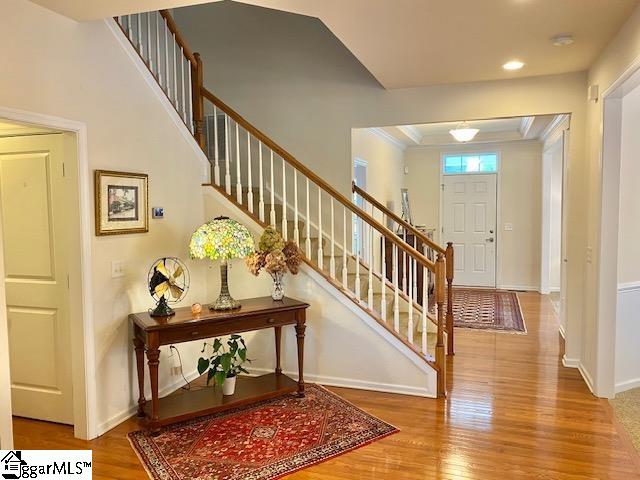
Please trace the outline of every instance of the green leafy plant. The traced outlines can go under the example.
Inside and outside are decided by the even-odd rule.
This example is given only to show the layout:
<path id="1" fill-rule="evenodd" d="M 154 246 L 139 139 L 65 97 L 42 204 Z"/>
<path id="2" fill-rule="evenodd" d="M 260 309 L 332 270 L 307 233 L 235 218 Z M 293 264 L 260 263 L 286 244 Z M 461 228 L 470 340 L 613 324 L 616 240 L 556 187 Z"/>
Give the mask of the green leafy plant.
<path id="1" fill-rule="evenodd" d="M 208 370 L 207 379 L 207 386 L 213 378 L 216 385 L 222 386 L 226 378 L 230 378 L 242 373 L 250 373 L 241 365 L 252 361 L 247 358 L 247 348 L 244 339 L 239 335 L 233 334 L 226 343 L 226 348 L 220 338 L 215 338 L 213 344 L 210 344 L 205 342 L 201 353 L 205 353 L 210 346 L 211 350 L 211 355 L 207 357 L 203 357 L 199 358 L 197 367 L 200 375 Z"/>

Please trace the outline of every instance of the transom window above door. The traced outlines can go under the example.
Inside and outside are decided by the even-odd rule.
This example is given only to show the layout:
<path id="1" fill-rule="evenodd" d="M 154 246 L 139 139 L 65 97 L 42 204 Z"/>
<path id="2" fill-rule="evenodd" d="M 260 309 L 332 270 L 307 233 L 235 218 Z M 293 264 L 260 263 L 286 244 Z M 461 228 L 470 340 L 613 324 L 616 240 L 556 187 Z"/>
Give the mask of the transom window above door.
<path id="1" fill-rule="evenodd" d="M 464 154 L 445 154 L 443 157 L 443 174 L 449 174 L 485 173 L 497 173 L 498 153 L 466 153 Z"/>

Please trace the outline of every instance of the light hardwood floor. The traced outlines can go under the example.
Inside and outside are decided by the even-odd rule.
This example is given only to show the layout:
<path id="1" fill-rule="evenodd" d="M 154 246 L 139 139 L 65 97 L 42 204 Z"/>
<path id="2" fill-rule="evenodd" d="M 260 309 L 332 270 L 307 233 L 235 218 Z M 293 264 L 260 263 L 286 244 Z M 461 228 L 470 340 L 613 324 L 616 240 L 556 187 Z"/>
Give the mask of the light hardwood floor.
<path id="1" fill-rule="evenodd" d="M 577 370 L 564 368 L 560 361 L 563 349 L 553 308 L 548 298 L 537 294 L 528 293 L 519 295 L 528 330 L 528 335 L 499 334 L 457 329 L 457 355 L 450 362 L 449 396 L 445 401 L 337 388 L 331 389 L 369 412 L 397 426 L 401 432 L 362 448 L 292 475 L 291 479 L 546 479 L 618 479 L 623 480 L 640 479 L 640 472 L 628 441 L 613 422 L 608 402 L 592 396 Z M 85 442 L 72 438 L 72 428 L 15 418 L 15 440 L 17 448 L 93 449 L 95 479 L 146 479 L 146 475 L 125 438 L 126 432 L 137 428 L 135 421 L 131 419 L 93 442 Z"/>

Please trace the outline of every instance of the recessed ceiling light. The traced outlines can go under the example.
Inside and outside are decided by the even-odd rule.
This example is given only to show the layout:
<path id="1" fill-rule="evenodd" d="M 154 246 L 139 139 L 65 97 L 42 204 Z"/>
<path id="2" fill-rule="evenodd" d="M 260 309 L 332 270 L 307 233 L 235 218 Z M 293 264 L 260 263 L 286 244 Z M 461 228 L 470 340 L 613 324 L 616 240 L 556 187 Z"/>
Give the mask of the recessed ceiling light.
<path id="1" fill-rule="evenodd" d="M 572 35 L 568 34 L 560 34 L 552 37 L 551 40 L 554 46 L 564 46 L 573 44 L 574 42 Z"/>
<path id="2" fill-rule="evenodd" d="M 511 71 L 521 69 L 524 65 L 524 63 L 520 61 L 517 60 L 513 60 L 508 62 L 503 65 L 503 69 Z"/>

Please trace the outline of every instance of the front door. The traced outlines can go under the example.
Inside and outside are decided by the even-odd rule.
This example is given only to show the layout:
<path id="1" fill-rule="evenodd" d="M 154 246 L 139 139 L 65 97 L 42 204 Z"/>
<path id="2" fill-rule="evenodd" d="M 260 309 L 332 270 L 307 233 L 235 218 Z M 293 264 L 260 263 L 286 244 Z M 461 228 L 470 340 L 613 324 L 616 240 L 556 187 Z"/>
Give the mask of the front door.
<path id="1" fill-rule="evenodd" d="M 64 151 L 63 134 L 54 134 L 0 139 L 0 203 L 9 341 L 13 415 L 69 424 L 73 424 L 73 415 L 67 267 L 67 222 L 70 216 L 65 210 L 67 190 L 65 183 L 63 160 Z"/>
<path id="2" fill-rule="evenodd" d="M 496 174 L 463 174 L 461 175 L 445 175 L 443 179 L 443 242 L 453 242 L 455 254 L 455 270 L 454 281 L 456 285 L 471 286 L 496 287 Z"/>

